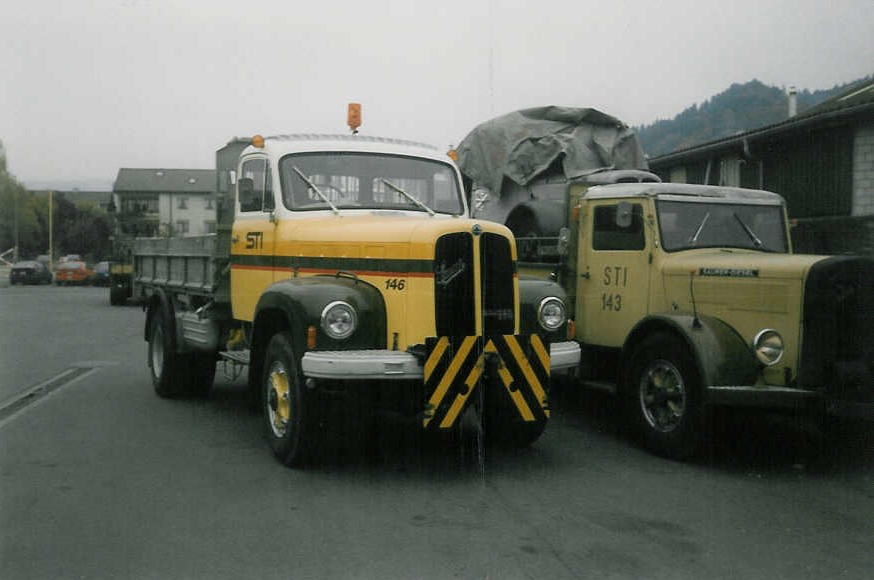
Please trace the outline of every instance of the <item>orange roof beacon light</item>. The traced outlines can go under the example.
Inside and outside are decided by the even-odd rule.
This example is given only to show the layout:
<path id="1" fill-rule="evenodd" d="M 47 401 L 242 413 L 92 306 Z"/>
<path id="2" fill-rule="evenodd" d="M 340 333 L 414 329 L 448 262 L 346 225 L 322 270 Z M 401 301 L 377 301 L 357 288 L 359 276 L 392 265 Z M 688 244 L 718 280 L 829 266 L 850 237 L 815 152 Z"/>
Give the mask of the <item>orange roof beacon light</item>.
<path id="1" fill-rule="evenodd" d="M 361 124 L 361 105 L 358 103 L 351 102 L 348 103 L 347 116 L 347 123 L 352 133 L 356 135 Z"/>
<path id="2" fill-rule="evenodd" d="M 251 140 L 252 147 L 253 146 L 257 148 L 264 148 L 265 142 L 264 143 L 264 138 L 262 135 L 258 134 L 254 136 L 253 136 Z"/>
<path id="3" fill-rule="evenodd" d="M 450 147 L 450 148 L 447 152 L 448 157 L 449 157 L 455 162 L 459 161 L 458 160 L 458 153 L 456 149 Z"/>

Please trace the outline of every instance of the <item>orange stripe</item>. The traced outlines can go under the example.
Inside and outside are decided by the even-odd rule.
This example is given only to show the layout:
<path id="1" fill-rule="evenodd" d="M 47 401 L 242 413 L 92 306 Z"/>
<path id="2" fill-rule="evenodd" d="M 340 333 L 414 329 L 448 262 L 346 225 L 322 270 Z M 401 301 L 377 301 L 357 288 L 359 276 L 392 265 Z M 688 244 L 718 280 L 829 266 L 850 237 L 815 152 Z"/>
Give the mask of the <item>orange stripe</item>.
<path id="1" fill-rule="evenodd" d="M 327 269 L 297 268 L 297 273 L 310 274 L 335 274 L 339 271 L 349 272 L 356 275 L 363 276 L 403 277 L 408 278 L 414 277 L 421 278 L 433 278 L 434 273 L 412 272 L 397 272 L 375 271 L 353 271 L 338 269 Z M 293 273 L 296 269 L 285 267 L 277 267 L 250 265 L 232 264 L 232 270 L 263 271 L 272 271 L 284 273 Z"/>

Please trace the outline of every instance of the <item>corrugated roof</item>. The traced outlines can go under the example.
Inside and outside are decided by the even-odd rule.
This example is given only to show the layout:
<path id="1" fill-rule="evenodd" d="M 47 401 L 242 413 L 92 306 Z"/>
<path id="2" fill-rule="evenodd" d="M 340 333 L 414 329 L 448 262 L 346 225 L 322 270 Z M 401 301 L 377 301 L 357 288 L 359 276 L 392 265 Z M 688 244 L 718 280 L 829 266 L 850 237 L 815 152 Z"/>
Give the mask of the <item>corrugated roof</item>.
<path id="1" fill-rule="evenodd" d="M 214 193 L 216 186 L 216 171 L 211 169 L 168 169 L 154 168 L 150 169 L 134 168 L 120 168 L 112 190 L 117 193 L 124 192 L 143 192 L 194 193 Z"/>
<path id="2" fill-rule="evenodd" d="M 809 108 L 802 113 L 805 116 L 814 115 L 830 111 L 852 107 L 868 103 L 874 103 L 874 78 L 871 78 L 855 85 L 838 95 Z"/>

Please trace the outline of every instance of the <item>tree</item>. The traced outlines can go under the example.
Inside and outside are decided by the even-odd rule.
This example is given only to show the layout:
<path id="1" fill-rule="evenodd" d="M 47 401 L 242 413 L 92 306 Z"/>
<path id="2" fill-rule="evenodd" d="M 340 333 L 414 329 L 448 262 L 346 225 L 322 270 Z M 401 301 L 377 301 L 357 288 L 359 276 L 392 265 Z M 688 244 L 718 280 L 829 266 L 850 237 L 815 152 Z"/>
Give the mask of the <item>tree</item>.
<path id="1" fill-rule="evenodd" d="M 18 255 L 21 256 L 41 253 L 33 251 L 38 247 L 40 237 L 39 233 L 40 229 L 36 212 L 38 208 L 24 186 L 18 182 L 12 174 L 8 173 L 4 150 L 0 142 L 0 252 L 14 247 L 18 244 Z"/>
<path id="2" fill-rule="evenodd" d="M 31 193 L 8 172 L 4 149 L 0 141 L 0 252 L 14 247 L 17 241 L 19 258 L 31 258 L 48 253 L 49 237 L 48 196 Z M 60 194 L 54 194 L 53 199 L 53 255 L 58 256 L 68 253 L 77 253 L 91 261 L 110 256 L 111 250 L 111 220 L 104 212 L 93 206 L 79 208 Z"/>

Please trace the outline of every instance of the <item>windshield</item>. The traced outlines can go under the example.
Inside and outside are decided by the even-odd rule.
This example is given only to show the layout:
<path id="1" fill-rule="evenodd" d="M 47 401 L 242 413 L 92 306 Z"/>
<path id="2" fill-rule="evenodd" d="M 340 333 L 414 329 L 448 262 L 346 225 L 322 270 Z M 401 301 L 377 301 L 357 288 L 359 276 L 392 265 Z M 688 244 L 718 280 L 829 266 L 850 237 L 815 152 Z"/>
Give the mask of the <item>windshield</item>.
<path id="1" fill-rule="evenodd" d="M 460 188 L 451 165 L 427 159 L 368 153 L 303 153 L 286 156 L 279 163 L 283 203 L 287 208 L 295 210 L 319 210 L 337 208 L 389 209 L 444 213 L 458 215 L 463 213 Z"/>
<path id="2" fill-rule="evenodd" d="M 662 245 L 666 252 L 705 247 L 732 247 L 780 253 L 787 252 L 782 206 L 771 205 L 738 204 L 694 201 L 676 201 L 658 200 L 657 206 Z"/>

